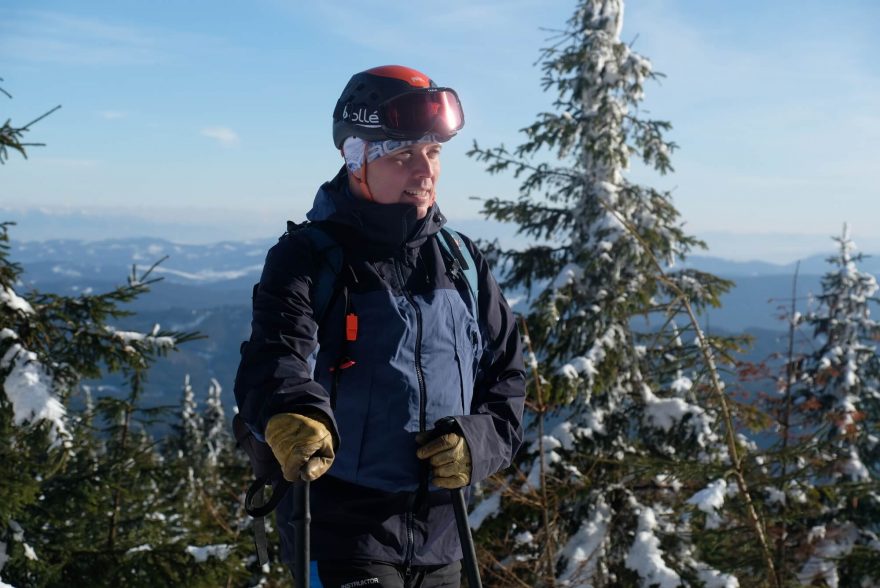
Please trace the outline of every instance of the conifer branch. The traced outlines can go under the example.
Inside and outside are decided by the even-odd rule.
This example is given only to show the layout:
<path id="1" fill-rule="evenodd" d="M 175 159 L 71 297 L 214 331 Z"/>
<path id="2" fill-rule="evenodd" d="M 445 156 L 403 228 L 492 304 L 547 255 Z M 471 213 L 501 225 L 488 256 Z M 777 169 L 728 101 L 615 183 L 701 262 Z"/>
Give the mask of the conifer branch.
<path id="1" fill-rule="evenodd" d="M 534 588 L 531 584 L 527 583 L 519 578 L 515 573 L 508 570 L 506 566 L 501 563 L 490 551 L 481 549 L 479 555 L 479 560 L 484 561 L 489 560 L 491 566 L 485 566 L 491 574 L 497 576 L 502 575 L 505 581 L 500 585 L 510 586 L 511 582 L 516 585 L 526 588 Z"/>
<path id="2" fill-rule="evenodd" d="M 32 143 L 22 142 L 23 137 L 26 132 L 30 130 L 30 127 L 58 110 L 62 107 L 58 105 L 21 127 L 17 127 L 12 125 L 11 119 L 7 119 L 0 128 L 0 164 L 4 164 L 9 157 L 8 150 L 11 149 L 17 151 L 27 160 L 27 153 L 25 147 L 38 146 L 46 145 L 42 143 Z M 0 92 L 11 99 L 12 95 L 0 87 Z"/>
<path id="3" fill-rule="evenodd" d="M 715 395 L 721 409 L 726 431 L 727 444 L 737 485 L 745 503 L 749 522 L 762 550 L 770 586 L 777 588 L 779 584 L 773 558 L 762 522 L 753 503 L 748 485 L 745 478 L 742 459 L 739 455 L 732 415 L 727 397 L 724 393 L 717 367 L 711 351 L 711 346 L 700 326 L 687 295 L 675 281 L 670 279 L 650 246 L 626 218 L 610 204 L 601 199 L 597 199 L 601 206 L 616 218 L 632 237 L 638 241 L 651 260 L 659 279 L 671 289 L 683 306 L 696 335 L 711 381 L 711 389 Z"/>
<path id="4" fill-rule="evenodd" d="M 532 345 L 525 317 L 520 316 L 524 337 L 528 347 L 530 361 L 538 402 L 537 408 L 539 436 L 539 466 L 542 518 L 545 536 L 545 542 L 543 548 L 546 561 L 546 576 L 551 587 L 555 586 L 554 547 L 548 513 L 549 507 L 545 469 L 544 436 L 544 421 L 547 410 L 543 395 L 537 361 Z"/>

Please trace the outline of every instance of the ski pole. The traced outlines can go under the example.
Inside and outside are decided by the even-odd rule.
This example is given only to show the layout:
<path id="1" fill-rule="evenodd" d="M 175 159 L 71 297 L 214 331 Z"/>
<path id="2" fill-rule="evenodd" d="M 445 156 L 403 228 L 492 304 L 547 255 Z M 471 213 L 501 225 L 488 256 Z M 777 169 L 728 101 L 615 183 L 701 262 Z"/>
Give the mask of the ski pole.
<path id="1" fill-rule="evenodd" d="M 296 550 L 294 564 L 295 588 L 309 588 L 310 582 L 310 516 L 309 493 L 310 481 L 299 480 L 293 484 L 294 498 L 294 511 L 292 519 L 295 529 L 295 542 Z"/>
<path id="2" fill-rule="evenodd" d="M 469 588 L 482 588 L 481 580 L 472 535 L 470 530 L 465 499 L 462 488 L 458 488 L 450 491 L 460 540 L 462 548 L 463 558 L 465 565 L 465 569 Z"/>
<path id="3" fill-rule="evenodd" d="M 463 557 L 464 566 L 469 588 L 482 588 L 474 543 L 469 524 L 466 503 L 463 488 L 457 488 L 450 491 Z M 429 439 L 433 439 L 450 432 L 461 433 L 457 423 L 453 417 L 444 417 L 436 422 Z"/>

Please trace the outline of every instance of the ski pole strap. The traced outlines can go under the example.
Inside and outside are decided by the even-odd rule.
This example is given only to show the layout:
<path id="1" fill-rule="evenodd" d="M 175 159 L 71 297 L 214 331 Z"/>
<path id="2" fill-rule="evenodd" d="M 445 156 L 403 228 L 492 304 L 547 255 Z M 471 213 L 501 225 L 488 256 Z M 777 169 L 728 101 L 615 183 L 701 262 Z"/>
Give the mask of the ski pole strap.
<path id="1" fill-rule="evenodd" d="M 265 517 L 258 517 L 254 519 L 254 544 L 258 556 L 258 560 L 261 566 L 267 564 L 269 560 L 268 549 L 268 542 L 265 524 Z M 257 494 L 261 504 L 263 500 L 263 489 L 261 488 Z"/>
<path id="2" fill-rule="evenodd" d="M 292 483 L 282 478 L 273 481 L 266 478 L 257 478 L 250 486 L 247 491 L 245 499 L 245 510 L 251 517 L 258 518 L 264 517 L 273 511 L 284 497 Z M 267 502 L 262 501 L 264 495 L 263 491 L 266 486 L 271 486 L 273 491 Z"/>

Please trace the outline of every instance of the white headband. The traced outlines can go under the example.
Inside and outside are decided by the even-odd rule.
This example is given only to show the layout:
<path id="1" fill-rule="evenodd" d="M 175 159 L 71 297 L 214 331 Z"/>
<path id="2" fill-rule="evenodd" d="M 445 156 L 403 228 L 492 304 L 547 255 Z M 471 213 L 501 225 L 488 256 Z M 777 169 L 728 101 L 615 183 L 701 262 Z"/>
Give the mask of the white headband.
<path id="1" fill-rule="evenodd" d="M 344 141 L 342 150 L 348 171 L 356 171 L 364 166 L 364 157 L 366 153 L 366 162 L 371 162 L 396 150 L 410 145 L 422 143 L 443 143 L 435 134 L 428 134 L 416 140 L 396 140 L 368 141 L 355 137 L 349 137 Z"/>

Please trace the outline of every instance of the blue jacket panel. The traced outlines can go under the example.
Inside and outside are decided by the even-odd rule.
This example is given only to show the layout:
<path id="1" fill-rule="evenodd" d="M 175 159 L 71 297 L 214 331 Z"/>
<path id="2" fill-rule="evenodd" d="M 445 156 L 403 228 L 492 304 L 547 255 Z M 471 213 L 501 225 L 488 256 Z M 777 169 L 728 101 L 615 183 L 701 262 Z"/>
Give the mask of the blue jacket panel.
<path id="1" fill-rule="evenodd" d="M 309 240 L 298 231 L 284 237 L 269 251 L 259 286 L 255 289 L 252 335 L 244 349 L 234 389 L 241 414 L 255 431 L 262 432 L 269 417 L 281 412 L 322 412 L 333 421 L 337 455 L 329 472 L 312 484 L 312 556 L 317 559 L 362 558 L 419 565 L 445 564 L 461 557 L 448 492 L 428 491 L 428 466 L 415 457 L 415 435 L 444 416 L 454 415 L 472 454 L 472 484 L 509 465 L 522 437 L 521 422 L 525 391 L 521 349 L 514 319 L 484 259 L 467 238 L 463 238 L 477 265 L 479 281 L 479 314 L 468 307 L 474 303 L 466 283 L 452 279 L 437 234 L 446 220 L 435 205 L 421 221 L 415 218 L 415 207 L 400 204 L 380 205 L 356 199 L 347 190 L 344 171 L 320 189 L 308 218 L 332 235 L 345 252 L 344 282 L 346 295 L 334 298 L 318 328 L 311 307 L 312 288 L 324 261 Z M 281 504 L 278 515 L 286 561 L 292 559 L 292 529 L 287 525 L 292 504 Z M 344 317 L 347 311 L 358 315 L 358 339 L 346 343 Z M 346 369 L 333 369 L 343 355 L 355 363 Z M 319 348 L 313 370 L 308 358 Z"/>

